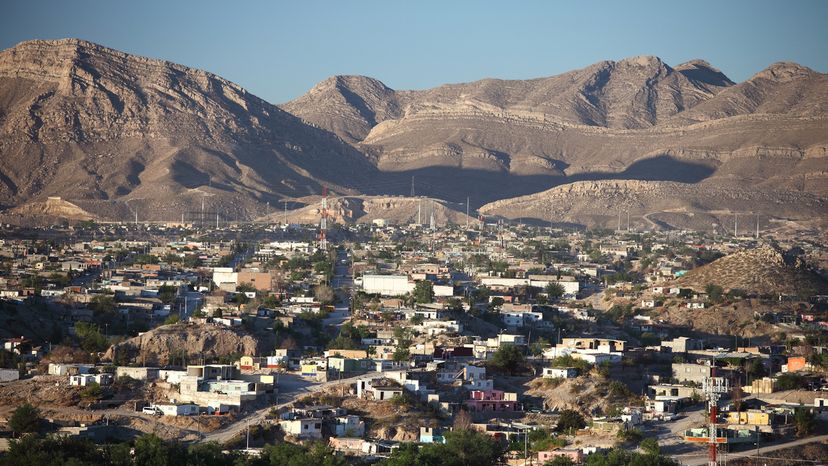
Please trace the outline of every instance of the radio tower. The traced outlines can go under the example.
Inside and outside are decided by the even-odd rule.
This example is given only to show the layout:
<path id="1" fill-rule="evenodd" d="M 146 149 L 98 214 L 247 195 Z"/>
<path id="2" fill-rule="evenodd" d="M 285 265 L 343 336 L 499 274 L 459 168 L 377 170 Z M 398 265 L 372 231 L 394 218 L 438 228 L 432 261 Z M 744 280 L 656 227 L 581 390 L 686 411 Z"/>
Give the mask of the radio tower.
<path id="1" fill-rule="evenodd" d="M 321 212 L 321 216 L 319 237 L 320 247 L 323 251 L 327 250 L 326 229 L 327 231 L 327 218 L 328 214 L 327 209 L 327 198 L 328 194 L 327 187 L 323 187 L 323 192 Z"/>
<path id="2" fill-rule="evenodd" d="M 703 390 L 708 400 L 709 408 L 709 424 L 708 428 L 709 438 L 709 451 L 708 466 L 715 466 L 719 464 L 717 458 L 718 437 L 717 430 L 717 413 L 718 409 L 717 404 L 722 394 L 729 392 L 727 379 L 715 376 L 715 364 L 711 370 L 711 377 L 704 378 L 703 386 Z"/>

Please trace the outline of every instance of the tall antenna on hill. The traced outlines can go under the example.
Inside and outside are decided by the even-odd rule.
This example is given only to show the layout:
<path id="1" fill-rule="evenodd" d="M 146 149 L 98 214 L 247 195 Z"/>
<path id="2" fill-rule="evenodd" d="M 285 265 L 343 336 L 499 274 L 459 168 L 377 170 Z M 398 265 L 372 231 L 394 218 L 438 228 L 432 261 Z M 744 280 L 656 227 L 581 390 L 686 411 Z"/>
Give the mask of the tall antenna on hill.
<path id="1" fill-rule="evenodd" d="M 323 192 L 321 213 L 320 228 L 319 238 L 320 240 L 320 247 L 324 252 L 327 248 L 327 241 L 326 237 L 327 223 L 327 218 L 328 214 L 327 209 L 327 202 L 328 192 L 327 187 L 323 187 Z"/>

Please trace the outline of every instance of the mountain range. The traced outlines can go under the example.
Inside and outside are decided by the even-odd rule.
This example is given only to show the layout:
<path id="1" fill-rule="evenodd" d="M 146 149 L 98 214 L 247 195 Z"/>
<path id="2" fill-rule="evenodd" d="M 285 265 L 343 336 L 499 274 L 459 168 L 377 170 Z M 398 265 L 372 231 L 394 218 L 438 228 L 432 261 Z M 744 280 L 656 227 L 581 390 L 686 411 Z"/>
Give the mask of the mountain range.
<path id="1" fill-rule="evenodd" d="M 485 80 L 413 91 L 395 91 L 373 77 L 337 76 L 324 80 L 297 99 L 278 106 L 255 97 L 237 85 L 212 74 L 167 62 L 130 55 L 77 39 L 25 42 L 0 53 L 0 208 L 13 209 L 57 195 L 104 219 L 126 219 L 137 211 L 143 219 L 173 220 L 206 212 L 249 219 L 268 215 L 284 202 L 306 214 L 327 186 L 334 197 L 347 196 L 349 206 L 372 205 L 371 218 L 379 218 L 378 206 L 388 205 L 387 219 L 411 222 L 413 201 L 379 202 L 389 196 L 425 196 L 439 199 L 461 219 L 467 202 L 480 213 L 530 221 L 597 226 L 614 225 L 621 210 L 641 226 L 712 228 L 733 212 L 756 213 L 767 219 L 825 217 L 828 212 L 828 76 L 793 63 L 776 63 L 739 84 L 705 61 L 695 60 L 672 67 L 656 57 L 646 56 L 603 62 L 556 76 L 525 80 Z"/>

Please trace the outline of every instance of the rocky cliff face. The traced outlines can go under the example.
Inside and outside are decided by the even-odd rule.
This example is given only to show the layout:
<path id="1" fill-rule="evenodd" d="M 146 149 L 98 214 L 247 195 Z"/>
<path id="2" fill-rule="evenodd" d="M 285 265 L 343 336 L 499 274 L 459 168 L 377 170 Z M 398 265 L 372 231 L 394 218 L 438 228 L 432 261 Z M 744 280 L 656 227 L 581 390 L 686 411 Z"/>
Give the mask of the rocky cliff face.
<path id="1" fill-rule="evenodd" d="M 141 364 L 172 364 L 173 358 L 180 358 L 184 355 L 191 360 L 202 358 L 215 358 L 234 355 L 249 355 L 266 354 L 274 348 L 274 340 L 271 333 L 265 338 L 222 326 L 183 324 L 162 326 L 112 346 L 103 357 L 106 360 L 126 360 Z"/>
<path id="2" fill-rule="evenodd" d="M 284 195 L 306 194 L 320 191 L 323 182 L 347 191 L 366 179 L 374 169 L 361 154 L 331 134 L 302 123 L 299 119 L 252 95 L 239 86 L 210 73 L 162 61 L 129 55 L 84 41 L 72 40 L 26 42 L 0 53 L 0 203 L 8 205 L 50 195 L 97 201 L 130 201 L 146 215 L 162 213 L 174 218 L 207 198 L 209 210 L 255 210 L 257 205 Z"/>

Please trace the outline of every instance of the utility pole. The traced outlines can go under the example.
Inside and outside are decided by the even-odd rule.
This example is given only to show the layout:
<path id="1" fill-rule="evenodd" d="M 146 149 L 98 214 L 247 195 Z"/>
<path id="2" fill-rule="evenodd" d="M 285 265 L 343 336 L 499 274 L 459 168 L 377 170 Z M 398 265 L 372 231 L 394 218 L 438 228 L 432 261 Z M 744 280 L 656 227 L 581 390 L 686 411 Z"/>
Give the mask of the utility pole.
<path id="1" fill-rule="evenodd" d="M 621 212 L 619 209 L 618 214 L 617 231 L 618 232 L 622 231 L 621 230 Z"/>
<path id="2" fill-rule="evenodd" d="M 412 174 L 411 181 L 411 187 L 410 196 L 413 197 L 415 196 L 414 179 L 415 178 Z"/>
<path id="3" fill-rule="evenodd" d="M 756 214 L 756 230 L 755 237 L 758 241 L 759 237 L 759 214 Z"/>
<path id="4" fill-rule="evenodd" d="M 418 198 L 418 207 L 417 220 L 417 224 L 419 227 L 422 223 L 421 220 L 421 216 L 422 198 Z"/>
<path id="5" fill-rule="evenodd" d="M 468 224 L 469 216 L 469 198 L 467 195 L 466 208 L 466 218 L 465 225 L 466 229 L 468 229 L 469 223 Z"/>
<path id="6" fill-rule="evenodd" d="M 433 198 L 430 203 L 431 207 L 430 212 L 430 228 L 433 232 L 436 229 L 434 211 L 434 203 Z"/>

